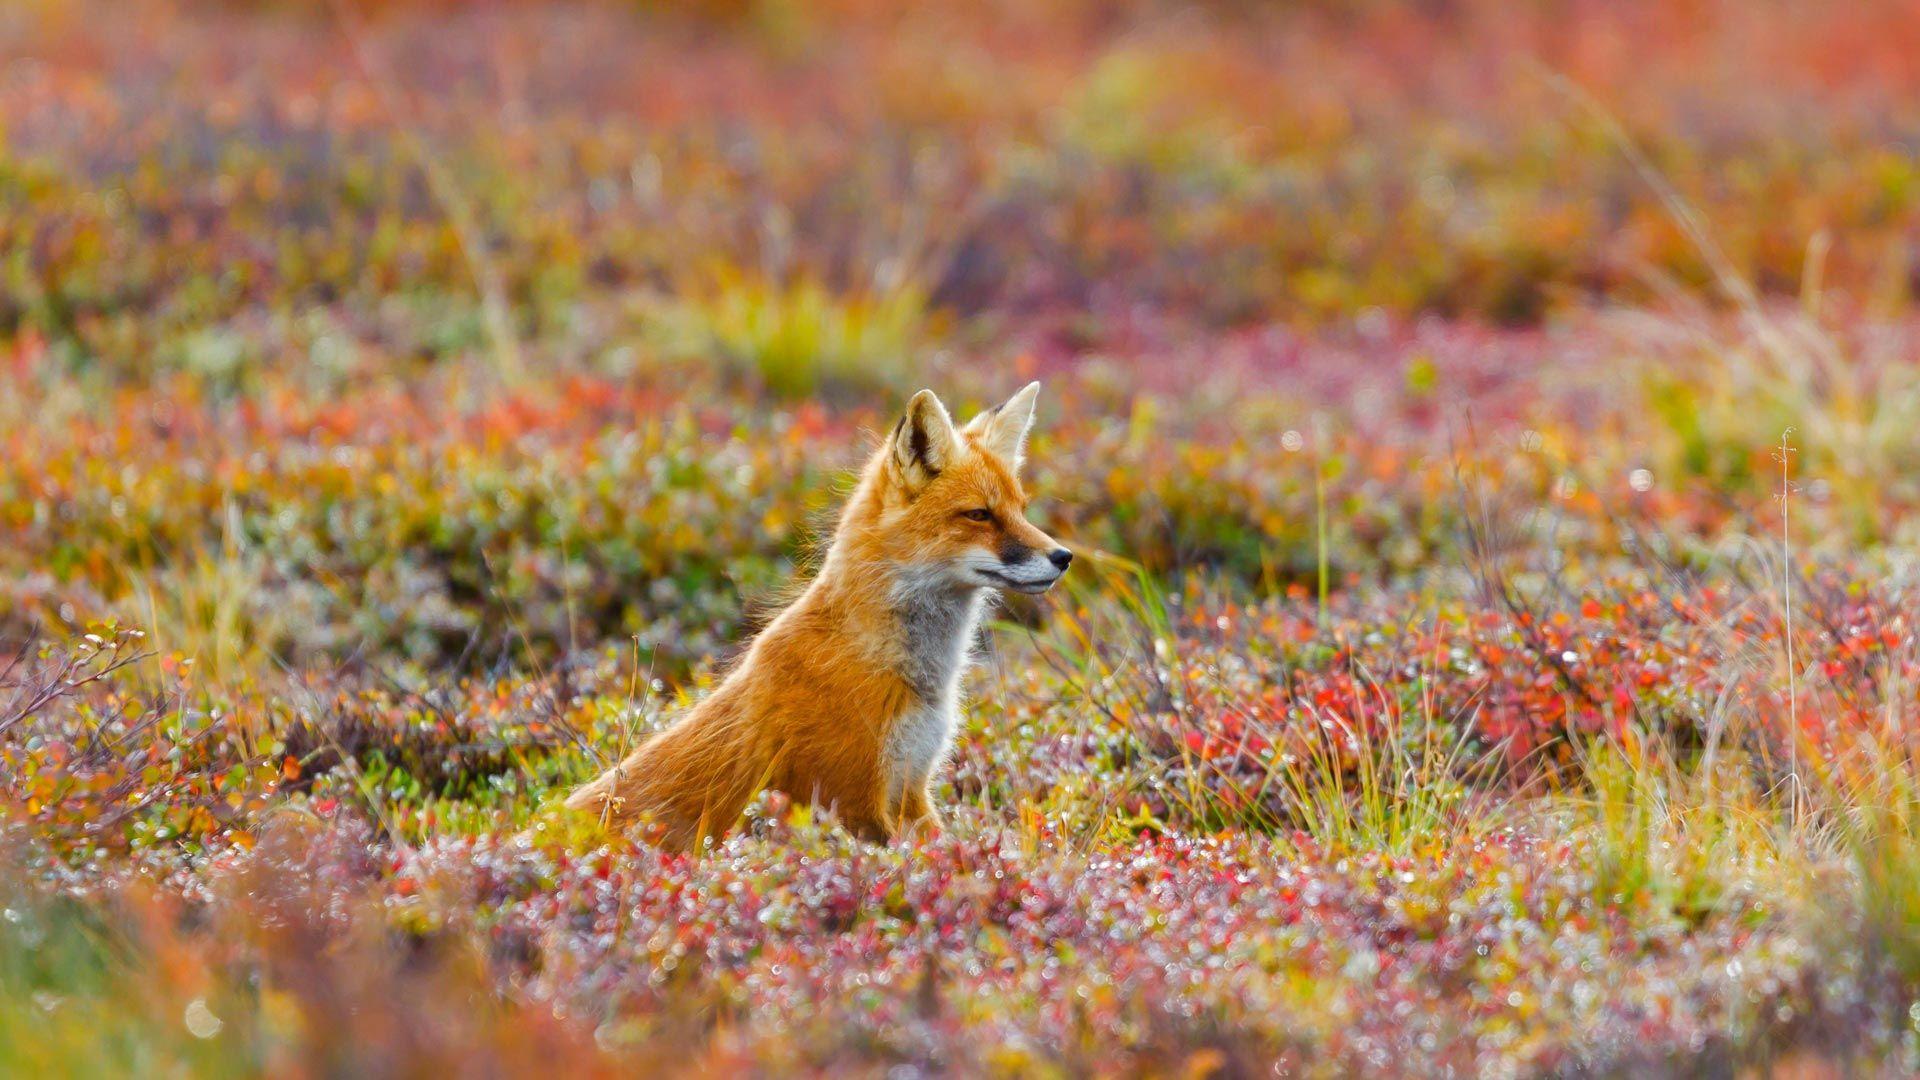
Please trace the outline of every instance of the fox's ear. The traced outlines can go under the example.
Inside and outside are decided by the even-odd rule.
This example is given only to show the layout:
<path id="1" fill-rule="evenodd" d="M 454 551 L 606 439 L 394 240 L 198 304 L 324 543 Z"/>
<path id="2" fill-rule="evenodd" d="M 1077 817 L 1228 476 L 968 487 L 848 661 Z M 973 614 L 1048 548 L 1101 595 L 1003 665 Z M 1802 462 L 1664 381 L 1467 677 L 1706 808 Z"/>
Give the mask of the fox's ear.
<path id="1" fill-rule="evenodd" d="M 957 437 L 947 410 L 932 391 L 923 389 L 909 401 L 905 413 L 896 424 L 889 438 L 889 457 L 909 492 L 917 492 L 947 468 L 952 459 Z"/>
<path id="2" fill-rule="evenodd" d="M 1036 381 L 1028 384 L 1001 406 L 981 413 L 968 423 L 964 431 L 977 438 L 982 445 L 1004 459 L 1016 470 L 1022 465 L 1025 439 L 1032 425 L 1040 383 Z"/>

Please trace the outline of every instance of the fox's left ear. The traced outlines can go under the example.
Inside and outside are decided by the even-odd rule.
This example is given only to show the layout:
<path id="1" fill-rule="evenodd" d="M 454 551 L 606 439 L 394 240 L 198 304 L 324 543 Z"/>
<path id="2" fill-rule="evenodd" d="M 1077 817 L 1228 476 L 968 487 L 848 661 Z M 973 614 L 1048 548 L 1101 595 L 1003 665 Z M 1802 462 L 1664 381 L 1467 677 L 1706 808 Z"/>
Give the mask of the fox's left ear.
<path id="1" fill-rule="evenodd" d="M 932 391 L 923 389 L 914 395 L 889 437 L 887 453 L 907 491 L 917 493 L 947 468 L 957 444 L 957 437 L 947 410 Z"/>
<path id="2" fill-rule="evenodd" d="M 1002 405 L 979 414 L 966 425 L 964 433 L 975 438 L 985 447 L 1004 459 L 1017 471 L 1022 465 L 1025 440 L 1033 422 L 1040 383 L 1036 381 L 1028 384 Z"/>

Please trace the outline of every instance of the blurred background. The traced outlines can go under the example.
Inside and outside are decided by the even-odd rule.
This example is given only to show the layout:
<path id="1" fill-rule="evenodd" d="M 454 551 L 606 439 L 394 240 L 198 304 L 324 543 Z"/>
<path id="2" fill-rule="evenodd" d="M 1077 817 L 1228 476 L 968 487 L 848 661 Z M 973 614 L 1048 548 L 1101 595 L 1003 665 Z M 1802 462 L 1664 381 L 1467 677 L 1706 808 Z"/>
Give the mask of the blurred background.
<path id="1" fill-rule="evenodd" d="M 1920 6 L 1903 0 L 1296 0 L 1292 2 L 181 0 L 12 0 L 0 8 L 0 853 L 0 1036 L 0 1072 L 386 1073 L 635 1067 L 1192 1073 L 1292 1065 L 1509 1074 L 1760 1065 L 1915 1067 L 1920 790 L 1912 755 L 1877 758 L 1876 803 L 1835 779 L 1822 827 L 1802 829 L 1808 733 L 1914 731 L 1913 550 L 1920 534 Z M 924 850 L 862 849 L 778 801 L 706 862 L 561 830 L 519 842 L 541 805 L 701 692 L 818 546 L 840 490 L 908 394 L 930 385 L 962 414 L 1044 379 L 1030 468 L 1036 522 L 1080 551 L 1071 591 L 1003 609 L 941 799 L 953 829 Z"/>

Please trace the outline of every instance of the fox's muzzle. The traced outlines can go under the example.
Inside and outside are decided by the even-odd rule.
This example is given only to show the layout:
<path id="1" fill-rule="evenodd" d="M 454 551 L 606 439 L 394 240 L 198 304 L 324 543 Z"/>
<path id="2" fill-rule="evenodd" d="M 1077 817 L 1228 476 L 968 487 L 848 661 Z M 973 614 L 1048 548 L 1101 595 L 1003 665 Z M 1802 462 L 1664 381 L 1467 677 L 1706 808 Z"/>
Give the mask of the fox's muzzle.
<path id="1" fill-rule="evenodd" d="M 1072 553 L 1063 547 L 1055 545 L 1043 556 L 1034 548 L 1018 542 L 1009 542 L 999 553 L 1001 567 L 988 573 L 999 584 L 1019 592 L 1035 594 L 1047 591 L 1058 581 L 1072 561 Z"/>

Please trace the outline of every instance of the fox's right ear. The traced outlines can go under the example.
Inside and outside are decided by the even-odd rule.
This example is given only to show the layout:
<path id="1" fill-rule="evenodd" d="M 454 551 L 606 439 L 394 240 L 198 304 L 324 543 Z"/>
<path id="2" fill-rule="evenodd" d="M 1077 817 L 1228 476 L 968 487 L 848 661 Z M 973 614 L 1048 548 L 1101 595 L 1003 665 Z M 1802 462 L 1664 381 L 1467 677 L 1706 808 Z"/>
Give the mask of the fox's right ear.
<path id="1" fill-rule="evenodd" d="M 905 413 L 894 427 L 888 441 L 888 457 L 908 491 L 916 493 L 947 468 L 952 460 L 957 438 L 951 419 L 945 407 L 931 390 L 922 389 L 910 400 Z"/>
<path id="2" fill-rule="evenodd" d="M 1004 460 L 1017 472 L 1023 463 L 1025 440 L 1033 423 L 1040 383 L 1036 381 L 1028 384 L 1002 405 L 979 414 L 964 427 L 963 433 L 978 438 L 981 444 Z"/>

